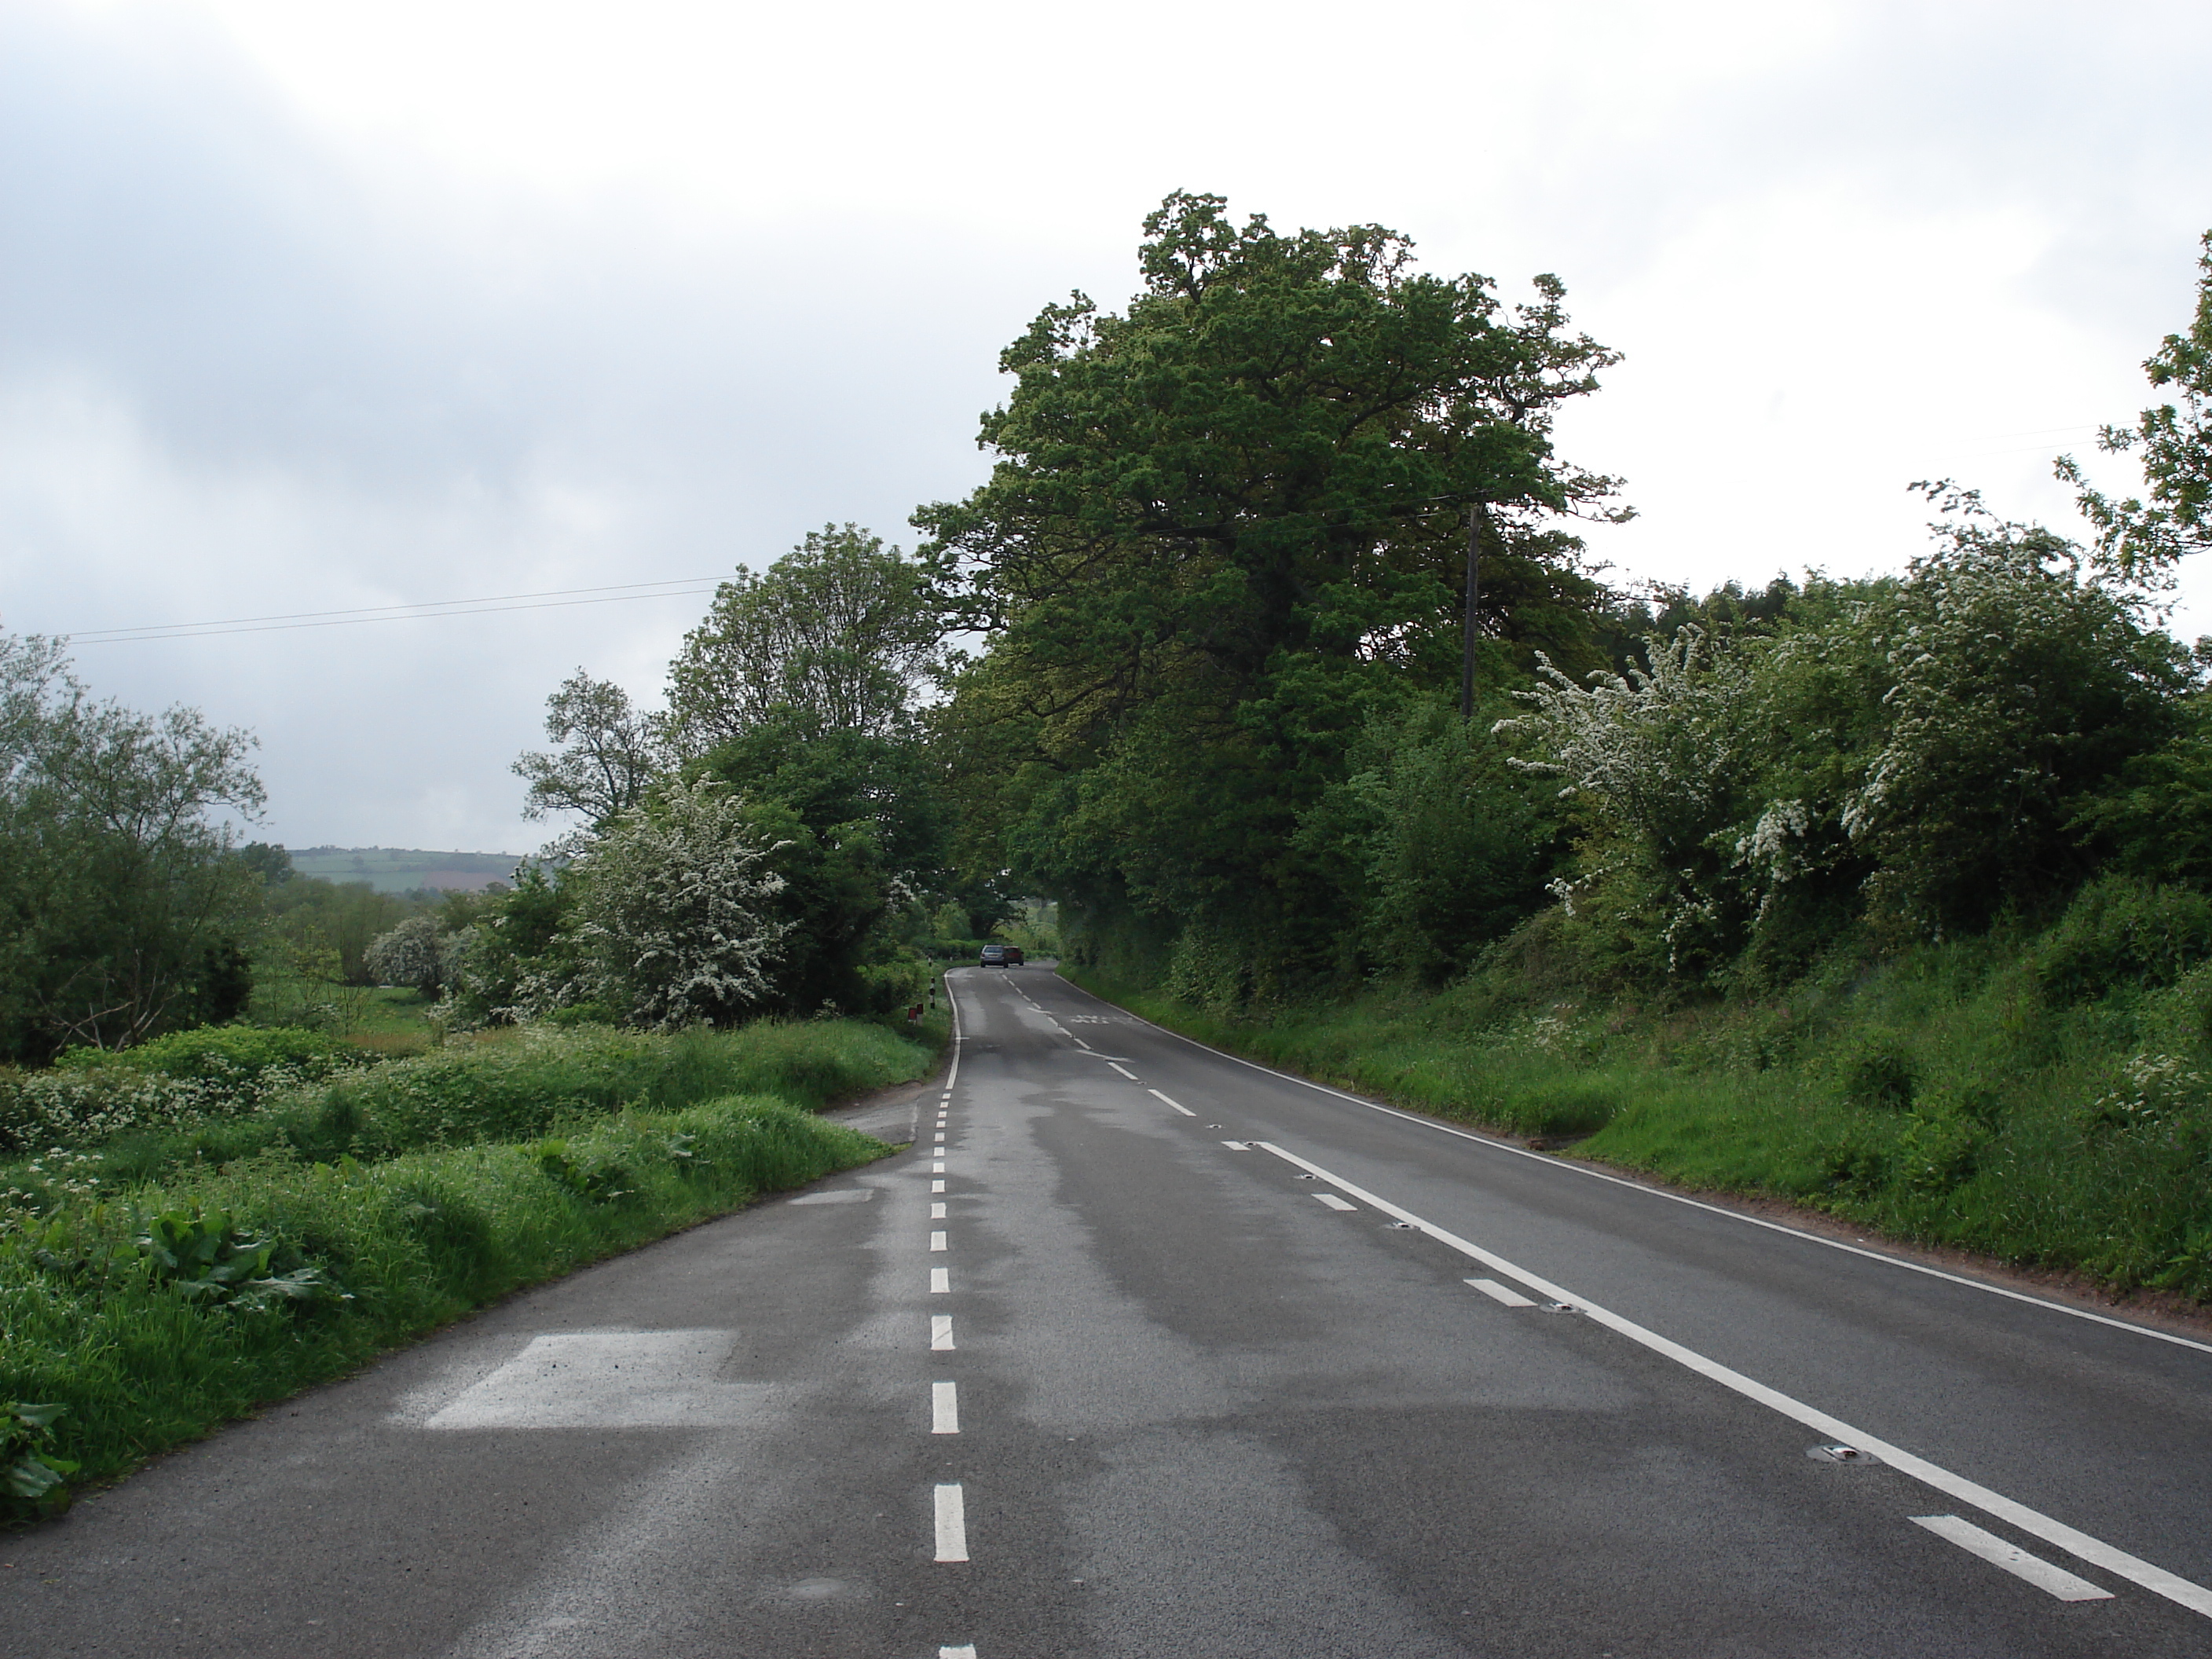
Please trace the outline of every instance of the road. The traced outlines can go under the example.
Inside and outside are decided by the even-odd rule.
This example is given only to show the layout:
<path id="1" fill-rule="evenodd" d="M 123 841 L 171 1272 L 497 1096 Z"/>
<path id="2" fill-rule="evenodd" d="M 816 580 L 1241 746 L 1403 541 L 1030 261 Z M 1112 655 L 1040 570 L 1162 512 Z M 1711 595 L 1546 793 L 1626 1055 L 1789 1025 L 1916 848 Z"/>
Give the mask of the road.
<path id="1" fill-rule="evenodd" d="M 54 1527 L 0 1542 L 0 1652 L 9 1655 L 939 1659 L 1762 1656 L 2193 1656 L 2212 1644 L 2212 1348 L 1715 1209 L 1256 1068 L 1151 1028 L 1035 968 L 954 974 L 963 1034 L 952 1076 L 895 1114 L 912 1151 L 512 1299 L 417 1347 L 159 1462 Z"/>

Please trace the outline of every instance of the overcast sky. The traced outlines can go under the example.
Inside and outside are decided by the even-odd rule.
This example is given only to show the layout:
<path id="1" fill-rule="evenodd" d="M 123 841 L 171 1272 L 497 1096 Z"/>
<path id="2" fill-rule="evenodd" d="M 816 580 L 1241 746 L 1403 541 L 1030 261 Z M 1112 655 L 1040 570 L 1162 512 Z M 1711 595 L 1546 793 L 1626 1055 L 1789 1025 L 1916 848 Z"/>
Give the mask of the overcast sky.
<path id="1" fill-rule="evenodd" d="M 1431 270 L 1485 271 L 1516 298 L 1538 270 L 1562 276 L 1577 322 L 1627 357 L 1560 433 L 1568 459 L 1625 477 L 1637 521 L 1590 538 L 1620 576 L 1705 585 L 1817 566 L 1843 575 L 1899 568 L 1925 544 L 1911 479 L 1954 475 L 2010 514 L 2075 526 L 2049 461 L 2148 401 L 2139 363 L 2190 315 L 2198 234 L 2212 225 L 2212 9 L 2199 3 L 1425 3 L 815 4 L 0 0 L 0 629 L 79 635 L 78 671 L 96 690 L 149 708 L 180 701 L 259 733 L 272 840 L 521 852 L 550 833 L 520 819 L 512 757 L 538 741 L 544 696 L 580 664 L 650 697 L 713 578 L 775 559 L 811 527 L 853 520 L 910 546 L 909 512 L 981 479 L 975 417 L 1002 396 L 995 356 L 1042 304 L 1078 287 L 1115 307 L 1133 290 L 1139 222 L 1172 188 L 1215 191 L 1284 227 L 1379 221 L 1411 234 Z M 97 631 L 649 584 L 684 584 L 652 597 L 411 619 L 96 643 Z M 2175 624 L 2212 629 L 2212 572 Z"/>

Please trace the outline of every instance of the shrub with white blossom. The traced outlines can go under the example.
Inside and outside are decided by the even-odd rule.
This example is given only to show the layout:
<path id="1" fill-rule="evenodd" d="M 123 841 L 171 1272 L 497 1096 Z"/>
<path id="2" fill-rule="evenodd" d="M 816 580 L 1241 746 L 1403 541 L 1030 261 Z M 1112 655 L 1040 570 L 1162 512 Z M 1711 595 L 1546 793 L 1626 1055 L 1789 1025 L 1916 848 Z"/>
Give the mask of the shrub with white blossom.
<path id="1" fill-rule="evenodd" d="M 774 917 L 771 902 L 785 883 L 765 866 L 775 846 L 764 844 L 750 828 L 744 800 L 712 778 L 668 784 L 649 804 L 621 813 L 574 866 L 568 878 L 581 883 L 570 933 L 577 960 L 561 985 L 533 988 L 546 1000 L 600 1003 L 628 1024 L 672 1030 L 695 1024 L 725 1024 L 746 1018 L 773 995 L 769 974 L 791 927 Z"/>

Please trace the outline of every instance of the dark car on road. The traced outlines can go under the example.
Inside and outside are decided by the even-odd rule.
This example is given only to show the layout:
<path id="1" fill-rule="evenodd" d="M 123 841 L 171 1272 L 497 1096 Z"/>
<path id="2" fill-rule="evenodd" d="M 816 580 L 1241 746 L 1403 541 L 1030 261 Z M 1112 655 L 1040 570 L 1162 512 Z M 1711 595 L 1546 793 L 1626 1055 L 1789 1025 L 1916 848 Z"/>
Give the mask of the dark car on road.
<path id="1" fill-rule="evenodd" d="M 981 965 L 1009 967 L 1024 965 L 1024 950 L 1020 947 L 994 943 L 982 945 L 980 960 Z"/>

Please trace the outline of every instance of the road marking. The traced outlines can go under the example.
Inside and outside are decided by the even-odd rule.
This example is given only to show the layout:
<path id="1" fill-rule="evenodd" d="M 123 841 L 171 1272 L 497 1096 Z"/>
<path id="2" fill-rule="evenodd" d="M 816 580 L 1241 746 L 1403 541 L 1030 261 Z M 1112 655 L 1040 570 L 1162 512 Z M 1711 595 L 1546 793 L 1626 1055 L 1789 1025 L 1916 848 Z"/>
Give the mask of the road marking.
<path id="1" fill-rule="evenodd" d="M 939 1650 L 939 1659 L 977 1659 L 977 1650 L 973 1644 L 957 1646 L 941 1645 Z"/>
<path id="2" fill-rule="evenodd" d="M 1225 1140 L 1221 1143 L 1224 1147 L 1234 1151 L 1243 1152 L 1251 1150 L 1251 1145 L 1247 1142 L 1233 1140 Z"/>
<path id="3" fill-rule="evenodd" d="M 2212 1591 L 2126 1553 L 1842 1421 L 1594 1304 L 1271 1143 L 1253 1143 L 1454 1249 L 1573 1309 L 1628 1339 L 1784 1415 L 1814 1429 L 1826 1439 L 1856 1446 L 1929 1486 L 2195 1612 L 2212 1618 Z"/>
<path id="4" fill-rule="evenodd" d="M 932 1174 L 943 1175 L 946 1170 L 946 1164 L 940 1157 L 932 1164 Z M 941 1152 L 942 1147 L 935 1149 Z"/>
<path id="5" fill-rule="evenodd" d="M 948 1268 L 938 1267 L 930 1270 L 930 1292 L 933 1294 L 949 1293 L 951 1289 Z"/>
<path id="6" fill-rule="evenodd" d="M 942 1130 L 937 1130 L 933 1137 L 934 1142 L 940 1144 L 945 1142 L 946 1139 L 946 1133 Z"/>
<path id="7" fill-rule="evenodd" d="M 946 1182 L 942 1179 L 933 1179 L 931 1185 L 932 1193 L 944 1193 L 946 1188 Z"/>
<path id="8" fill-rule="evenodd" d="M 1156 1089 L 1147 1089 L 1149 1093 L 1176 1111 L 1185 1115 L 1195 1117 L 1197 1114 L 1172 1099 Z"/>
<path id="9" fill-rule="evenodd" d="M 1581 1164 L 1563 1162 L 1549 1154 L 1532 1152 L 1489 1136 L 1443 1124 L 1435 1119 L 1349 1093 L 1213 1047 L 1158 1024 L 1063 981 L 1132 1020 L 1218 1058 L 1401 1121 L 1499 1152 L 1529 1160 L 1559 1172 L 1595 1180 L 1880 1263 L 2123 1331 L 2212 1354 L 2212 1344 L 2090 1311 L 1879 1252 L 1632 1180 Z"/>
<path id="10" fill-rule="evenodd" d="M 947 1233 L 944 1231 L 933 1231 L 930 1235 L 929 1249 L 933 1253 L 947 1251 Z"/>
<path id="11" fill-rule="evenodd" d="M 1356 1209 L 1355 1206 L 1331 1193 L 1319 1193 L 1312 1195 L 1319 1201 L 1334 1210 L 1342 1212 Z"/>
<path id="12" fill-rule="evenodd" d="M 1482 1278 L 1470 1278 L 1462 1281 L 1507 1307 L 1523 1308 L 1535 1305 L 1533 1300 L 1492 1279 Z"/>
<path id="13" fill-rule="evenodd" d="M 1090 1050 L 1091 1046 L 1083 1039 L 1079 1036 L 1074 1036 L 1071 1034 L 1072 1040 L 1086 1051 Z"/>
<path id="14" fill-rule="evenodd" d="M 935 1486 L 935 1509 L 936 1560 L 940 1563 L 967 1562 L 969 1559 L 965 1530 L 963 1492 L 961 1484 L 946 1482 Z"/>
<path id="15" fill-rule="evenodd" d="M 1131 1081 L 1138 1081 L 1136 1074 L 1129 1071 L 1124 1066 L 1117 1062 L 1109 1060 L 1109 1066 Z"/>
<path id="16" fill-rule="evenodd" d="M 933 1351 L 953 1351 L 955 1346 L 952 1331 L 952 1320 L 951 1316 L 933 1316 L 931 1322 L 931 1347 Z"/>
<path id="17" fill-rule="evenodd" d="M 1957 1516 L 1946 1515 L 1909 1517 L 1917 1524 L 2063 1601 L 2076 1601 L 2112 1598 L 2112 1593 L 2008 1543 L 2004 1540 Z"/>
<path id="18" fill-rule="evenodd" d="M 943 1202 L 933 1202 L 931 1206 L 931 1219 L 946 1219 L 947 1211 L 947 1205 Z"/>
<path id="19" fill-rule="evenodd" d="M 726 1364 L 736 1344 L 735 1334 L 724 1328 L 678 1330 L 560 1332 L 534 1335 L 521 1352 L 477 1381 L 422 1422 L 428 1430 L 708 1428 L 757 1424 L 774 1408 L 782 1390 L 772 1384 L 723 1381 Z"/>
<path id="20" fill-rule="evenodd" d="M 953 1382 L 941 1380 L 932 1384 L 933 1435 L 952 1435 L 959 1433 L 957 1388 Z"/>

